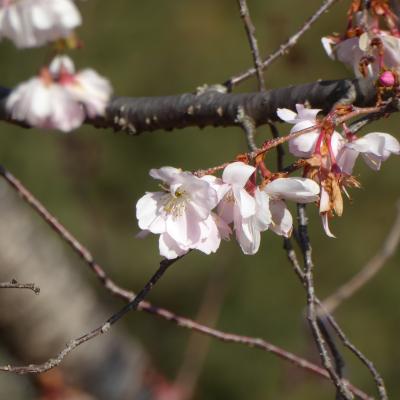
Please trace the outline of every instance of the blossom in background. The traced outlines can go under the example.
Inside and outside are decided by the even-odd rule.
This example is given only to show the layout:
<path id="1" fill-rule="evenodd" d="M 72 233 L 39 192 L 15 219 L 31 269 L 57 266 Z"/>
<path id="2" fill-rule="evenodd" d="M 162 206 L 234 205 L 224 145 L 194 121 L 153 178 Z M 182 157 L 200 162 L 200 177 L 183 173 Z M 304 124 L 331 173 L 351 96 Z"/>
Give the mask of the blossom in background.
<path id="1" fill-rule="evenodd" d="M 13 119 L 25 122 L 32 126 L 41 128 L 56 129 L 67 132 L 78 127 L 83 123 L 85 116 L 82 108 L 68 92 L 59 84 L 55 82 L 45 73 L 18 85 L 7 98 L 6 107 L 10 115 Z"/>
<path id="2" fill-rule="evenodd" d="M 14 42 L 16 46 L 20 48 L 37 47 L 49 42 L 68 37 L 76 27 L 81 24 L 81 16 L 73 0 L 0 0 L 0 38 L 4 37 L 9 39 Z"/>
<path id="3" fill-rule="evenodd" d="M 81 71 L 75 72 L 75 67 L 72 60 L 66 56 L 60 56 L 54 58 L 49 67 L 50 71 L 59 81 L 75 100 L 84 106 L 86 113 L 89 118 L 93 118 L 96 116 L 101 116 L 105 114 L 106 107 L 112 94 L 112 87 L 109 81 L 92 69 L 85 69 Z"/>
<path id="4" fill-rule="evenodd" d="M 198 178 L 191 173 L 171 167 L 163 167 L 159 169 L 151 169 L 150 174 L 153 178 L 161 180 L 165 186 L 164 191 L 146 193 L 136 204 L 136 214 L 140 228 L 160 235 L 159 242 L 160 255 L 170 259 L 184 254 L 191 249 L 197 249 L 207 254 L 216 251 L 221 241 L 221 237 L 217 218 L 210 212 L 218 204 L 218 197 L 217 193 L 206 180 Z"/>
<path id="5" fill-rule="evenodd" d="M 342 40 L 336 37 L 322 37 L 321 42 L 328 56 L 333 60 L 338 60 L 353 69 L 354 73 L 357 77 L 363 77 L 365 71 L 369 77 L 377 77 L 380 73 L 383 66 L 387 68 L 393 68 L 400 73 L 400 38 L 392 35 L 388 32 L 380 30 L 372 34 L 364 33 L 360 36 L 353 37 Z M 383 51 L 383 59 L 380 58 L 377 44 L 381 44 Z M 360 63 L 363 59 L 367 60 L 366 68 L 361 68 Z"/>
<path id="6" fill-rule="evenodd" d="M 59 56 L 54 59 L 49 67 L 42 70 L 40 76 L 32 78 L 28 81 L 20 84 L 12 92 L 6 101 L 6 107 L 12 118 L 39 128 L 57 129 L 66 132 L 80 127 L 86 117 L 92 118 L 98 115 L 104 115 L 112 90 L 109 81 L 90 69 L 76 72 L 72 60 L 65 56 Z"/>
<path id="7" fill-rule="evenodd" d="M 362 137 L 346 143 L 341 149 L 337 158 L 337 164 L 343 173 L 351 175 L 356 159 L 360 153 L 368 166 L 374 170 L 379 170 L 382 162 L 387 160 L 391 154 L 395 154 L 400 155 L 400 144 L 398 140 L 390 134 L 379 132 L 374 132 L 365 135 Z"/>

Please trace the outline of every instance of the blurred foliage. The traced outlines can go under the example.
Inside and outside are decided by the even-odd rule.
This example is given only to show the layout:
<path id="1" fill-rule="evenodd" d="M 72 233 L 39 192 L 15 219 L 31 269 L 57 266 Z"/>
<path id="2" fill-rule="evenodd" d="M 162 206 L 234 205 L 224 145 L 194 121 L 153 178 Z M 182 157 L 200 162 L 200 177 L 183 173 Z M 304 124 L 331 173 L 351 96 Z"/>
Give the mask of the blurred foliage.
<path id="1" fill-rule="evenodd" d="M 208 167 L 226 161 L 245 149 L 245 141 L 239 129 L 188 129 L 172 132 L 158 132 L 131 137 L 85 126 L 71 134 L 27 130 L 0 124 L 0 162 L 20 178 L 47 207 L 90 248 L 112 276 L 125 287 L 139 289 L 154 270 L 159 260 L 156 237 L 136 240 L 135 202 L 147 190 L 153 190 L 157 187 L 147 174 L 151 167 L 174 165 L 188 170 Z M 79 67 L 91 66 L 112 80 L 117 95 L 144 96 L 162 95 L 193 91 L 200 84 L 220 82 L 251 65 L 251 56 L 235 1 L 148 0 L 144 1 L 117 0 L 111 2 L 79 1 L 85 23 L 78 33 L 85 42 L 85 48 L 72 54 Z M 218 327 L 225 330 L 265 338 L 278 345 L 317 360 L 304 320 L 305 295 L 287 263 L 280 238 L 266 232 L 259 253 L 252 257 L 244 256 L 234 242 L 222 244 L 218 253 L 209 257 L 193 253 L 173 267 L 151 295 L 151 301 L 187 316 L 195 316 L 209 275 L 213 269 L 229 264 L 227 279 L 228 290 Z M 323 298 L 358 271 L 380 246 L 389 229 L 395 213 L 394 203 L 400 192 L 396 179 L 399 160 L 392 157 L 378 174 L 368 169 L 359 161 L 358 170 L 364 188 L 352 192 L 353 202 L 346 201 L 344 216 L 331 224 L 338 239 L 327 238 L 323 233 L 316 208 L 310 206 L 311 234 L 314 250 L 317 293 Z M 328 384 L 260 351 L 213 341 L 195 399 L 279 399 L 292 400 L 333 398 L 332 390 Z M 386 379 L 392 398 L 399 398 L 398 373 L 399 348 L 397 344 L 400 318 L 398 280 L 398 254 L 378 276 L 336 312 L 338 319 L 349 336 L 375 363 Z M 347 1 L 341 1 L 318 21 L 293 50 L 274 64 L 264 75 L 269 88 L 317 80 L 349 77 L 352 73 L 326 57 L 320 44 L 320 36 L 344 29 Z M 319 0 L 305 2 L 249 0 L 249 5 L 256 27 L 262 54 L 269 53 L 298 28 L 321 5 Z M 159 370 L 172 379 L 179 368 L 189 333 L 167 322 L 142 314 L 128 316 L 125 322 L 133 334 L 141 339 Z M 9 42 L 2 42 L 0 72 L 3 85 L 11 87 L 31 76 L 48 56 L 48 48 L 18 52 Z M 374 390 L 372 379 L 362 365 L 344 350 L 348 360 L 347 373 L 352 382 L 370 391 Z M 399 134 L 396 122 L 399 117 L 395 115 L 390 119 L 376 123 L 371 129 Z M 240 91 L 256 91 L 256 82 L 252 80 L 240 87 Z M 258 133 L 260 141 L 270 136 L 268 127 L 261 127 Z M 95 284 L 105 302 L 109 296 Z M 77 259 L 77 268 L 85 269 Z M 89 273 L 85 273 L 90 281 L 95 282 Z M 289 127 L 281 125 L 284 134 Z"/>

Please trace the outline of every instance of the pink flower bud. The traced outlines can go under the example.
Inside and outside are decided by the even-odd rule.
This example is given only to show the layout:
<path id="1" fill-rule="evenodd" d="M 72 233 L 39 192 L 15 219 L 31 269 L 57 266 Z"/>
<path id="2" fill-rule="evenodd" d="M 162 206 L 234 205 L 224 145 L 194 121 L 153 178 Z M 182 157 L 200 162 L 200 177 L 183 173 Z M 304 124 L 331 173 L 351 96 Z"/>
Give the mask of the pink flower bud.
<path id="1" fill-rule="evenodd" d="M 386 87 L 390 87 L 395 85 L 396 79 L 392 71 L 386 71 L 382 73 L 379 78 L 379 82 L 382 86 Z"/>

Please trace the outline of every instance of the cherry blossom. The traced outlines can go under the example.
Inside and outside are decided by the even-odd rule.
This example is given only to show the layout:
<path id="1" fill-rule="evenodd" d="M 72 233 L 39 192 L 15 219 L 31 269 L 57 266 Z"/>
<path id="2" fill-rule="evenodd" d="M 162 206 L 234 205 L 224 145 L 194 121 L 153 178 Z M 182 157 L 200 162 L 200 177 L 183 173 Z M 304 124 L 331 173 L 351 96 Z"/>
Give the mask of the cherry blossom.
<path id="1" fill-rule="evenodd" d="M 267 229 L 269 224 L 268 208 L 262 206 L 265 202 L 265 195 L 255 188 L 254 196 L 249 193 L 245 187 L 251 175 L 255 172 L 256 168 L 241 162 L 235 162 L 228 165 L 224 170 L 222 176 L 222 181 L 229 189 L 220 202 L 217 208 L 217 214 L 228 224 L 233 223 L 236 237 L 240 246 L 245 254 L 254 254 L 258 250 L 260 242 L 260 231 Z"/>
<path id="2" fill-rule="evenodd" d="M 68 37 L 76 27 L 81 24 L 81 17 L 75 3 L 71 0 L 0 0 L 0 38 L 4 37 L 13 41 L 17 47 L 21 48 L 36 47 L 58 39 Z"/>
<path id="3" fill-rule="evenodd" d="M 318 123 L 316 119 L 317 114 L 322 110 L 318 109 L 310 109 L 301 104 L 296 104 L 297 113 L 291 110 L 283 108 L 278 108 L 277 113 L 278 117 L 286 122 L 294 125 L 290 132 L 292 133 L 315 126 Z M 320 128 L 315 128 L 317 129 L 305 133 L 289 141 L 289 150 L 294 156 L 306 158 L 310 157 L 317 151 L 316 147 L 320 133 Z M 331 136 L 330 141 L 334 155 L 336 155 L 341 147 L 343 139 L 338 132 L 334 131 Z"/>
<path id="4" fill-rule="evenodd" d="M 165 186 L 163 191 L 146 193 L 136 204 L 136 214 L 140 228 L 160 235 L 159 242 L 160 255 L 170 259 L 183 255 L 190 249 L 197 249 L 207 254 L 214 252 L 218 249 L 222 237 L 229 236 L 229 227 L 215 215 L 210 212 L 217 205 L 218 199 L 217 193 L 205 179 L 201 179 L 188 172 L 171 167 L 163 167 L 159 169 L 151 169 L 150 174 L 153 178 L 161 180 Z"/>
<path id="5" fill-rule="evenodd" d="M 360 153 L 368 166 L 374 170 L 379 170 L 382 162 L 387 160 L 391 154 L 400 154 L 400 144 L 398 140 L 390 134 L 379 132 L 374 132 L 365 135 L 362 137 L 346 143 L 341 149 L 337 158 L 337 164 L 345 174 L 351 175 L 356 159 Z"/>
<path id="6" fill-rule="evenodd" d="M 279 235 L 287 237 L 291 235 L 293 223 L 292 215 L 288 209 L 284 200 L 288 200 L 300 203 L 308 203 L 317 201 L 319 199 L 320 187 L 315 181 L 305 178 L 294 177 L 292 178 L 279 178 L 269 183 L 263 190 L 268 197 L 269 206 L 269 210 L 271 214 L 271 224 L 269 228 Z"/>
<path id="7" fill-rule="evenodd" d="M 334 37 L 326 37 L 322 38 L 322 44 L 327 54 L 331 59 L 340 61 L 353 69 L 354 73 L 357 77 L 362 77 L 366 74 L 370 77 L 377 77 L 383 67 L 389 68 L 393 68 L 400 72 L 400 38 L 392 35 L 388 32 L 380 30 L 372 34 L 366 32 L 361 35 L 342 40 Z M 378 45 L 383 47 L 383 58 L 379 57 Z M 368 60 L 365 69 L 361 66 L 363 59 Z"/>
<path id="8" fill-rule="evenodd" d="M 93 118 L 96 116 L 103 116 L 112 93 L 112 88 L 110 82 L 92 69 L 84 69 L 75 73 L 75 67 L 72 60 L 68 57 L 64 56 L 54 57 L 54 59 L 49 67 L 50 72 L 52 73 L 72 96 L 76 101 L 81 103 L 84 107 L 88 117 Z"/>
<path id="9" fill-rule="evenodd" d="M 85 116 L 82 108 L 70 94 L 60 85 L 52 80 L 46 72 L 42 72 L 41 76 L 32 78 L 26 82 L 19 84 L 11 93 L 7 99 L 6 107 L 12 118 L 29 124 L 35 127 L 51 129 L 56 129 L 67 132 L 78 127 L 83 123 Z"/>

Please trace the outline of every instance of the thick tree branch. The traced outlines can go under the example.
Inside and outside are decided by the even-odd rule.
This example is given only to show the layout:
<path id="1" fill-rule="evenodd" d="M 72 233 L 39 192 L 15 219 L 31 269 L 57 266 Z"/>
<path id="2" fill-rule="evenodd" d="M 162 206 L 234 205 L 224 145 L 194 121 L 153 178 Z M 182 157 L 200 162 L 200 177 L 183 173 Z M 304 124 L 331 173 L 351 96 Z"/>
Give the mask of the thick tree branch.
<path id="1" fill-rule="evenodd" d="M 279 120 L 276 113 L 277 108 L 288 108 L 293 109 L 297 103 L 308 103 L 311 107 L 320 109 L 326 113 L 338 102 L 352 104 L 359 106 L 369 106 L 375 104 L 376 94 L 374 83 L 369 80 L 361 79 L 321 81 L 270 90 L 262 93 L 242 93 L 236 94 L 222 93 L 216 89 L 207 89 L 200 94 L 186 93 L 186 94 L 158 97 L 116 97 L 111 100 L 107 109 L 106 117 L 85 121 L 89 124 L 101 128 L 111 128 L 117 131 L 123 131 L 133 135 L 160 129 L 167 130 L 179 129 L 191 126 L 203 127 L 210 126 L 226 127 L 239 125 L 237 118 L 239 110 L 243 110 L 246 115 L 253 120 L 256 127 L 270 122 Z M 23 121 L 14 121 L 7 112 L 5 106 L 9 90 L 4 88 L 0 88 L 0 120 L 28 127 Z"/>

